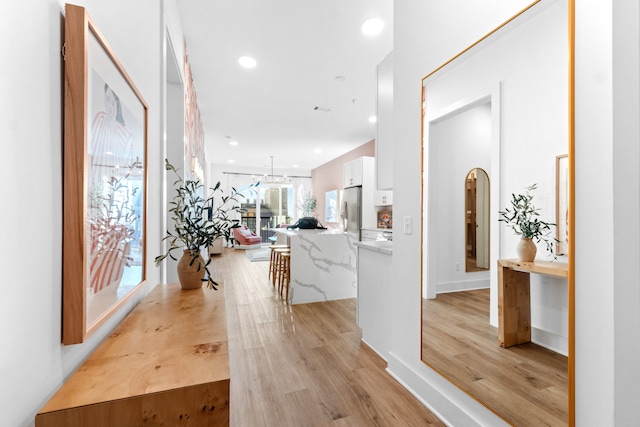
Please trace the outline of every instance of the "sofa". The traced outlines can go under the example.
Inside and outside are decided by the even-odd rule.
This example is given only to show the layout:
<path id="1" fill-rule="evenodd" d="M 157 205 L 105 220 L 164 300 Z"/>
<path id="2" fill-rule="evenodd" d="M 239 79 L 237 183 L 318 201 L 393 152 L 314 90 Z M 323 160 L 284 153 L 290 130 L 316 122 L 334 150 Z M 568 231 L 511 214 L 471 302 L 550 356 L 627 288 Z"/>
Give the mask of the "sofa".
<path id="1" fill-rule="evenodd" d="M 237 249 L 244 249 L 253 248 L 261 246 L 262 242 L 261 237 L 249 229 L 246 225 L 242 225 L 241 227 L 233 229 L 234 238 L 235 242 L 234 247 Z"/>

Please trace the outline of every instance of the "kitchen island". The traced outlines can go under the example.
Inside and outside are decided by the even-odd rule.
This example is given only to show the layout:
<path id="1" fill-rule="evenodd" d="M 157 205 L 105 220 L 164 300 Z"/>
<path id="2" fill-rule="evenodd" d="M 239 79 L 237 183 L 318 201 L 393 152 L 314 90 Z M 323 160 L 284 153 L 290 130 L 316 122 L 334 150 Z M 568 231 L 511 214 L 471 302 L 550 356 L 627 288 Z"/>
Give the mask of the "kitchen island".
<path id="1" fill-rule="evenodd" d="M 356 298 L 357 288 L 357 251 L 355 245 L 356 239 L 352 236 L 341 232 L 330 230 L 301 230 L 271 229 L 279 234 L 278 239 L 279 243 L 285 242 L 291 246 L 290 271 L 290 288 L 289 295 L 291 304 L 296 304 L 352 298 Z"/>

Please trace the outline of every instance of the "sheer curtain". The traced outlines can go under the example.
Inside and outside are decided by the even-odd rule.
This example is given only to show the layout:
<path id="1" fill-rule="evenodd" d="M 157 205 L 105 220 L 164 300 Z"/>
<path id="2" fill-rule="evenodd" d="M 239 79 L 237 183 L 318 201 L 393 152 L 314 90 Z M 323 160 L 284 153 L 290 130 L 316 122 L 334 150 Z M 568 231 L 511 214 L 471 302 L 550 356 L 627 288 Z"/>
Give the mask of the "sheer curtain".
<path id="1" fill-rule="evenodd" d="M 303 215 L 300 199 L 300 195 L 312 192 L 311 177 L 289 177 L 275 176 L 266 178 L 260 175 L 254 175 L 242 173 L 225 172 L 227 193 L 229 195 L 232 187 L 244 195 L 243 204 L 248 211 L 239 219 L 255 232 L 262 235 L 264 242 L 272 233 L 267 233 L 266 229 L 277 226 L 271 219 L 276 213 L 271 200 L 274 192 L 267 189 L 286 188 L 286 192 L 280 191 L 280 194 L 286 193 L 286 201 L 282 200 L 287 212 L 282 216 L 292 223 Z M 281 184 L 270 183 L 273 177 L 280 180 Z M 278 224 L 286 223 L 283 218 L 278 218 Z M 261 180 L 257 187 L 250 186 Z"/>

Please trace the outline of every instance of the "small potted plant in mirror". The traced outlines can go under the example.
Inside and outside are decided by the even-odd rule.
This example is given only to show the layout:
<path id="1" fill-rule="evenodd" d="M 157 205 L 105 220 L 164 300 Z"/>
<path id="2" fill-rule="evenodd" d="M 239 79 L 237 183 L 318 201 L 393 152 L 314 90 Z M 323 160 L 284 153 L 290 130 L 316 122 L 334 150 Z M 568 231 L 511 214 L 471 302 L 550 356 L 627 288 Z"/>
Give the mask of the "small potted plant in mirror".
<path id="1" fill-rule="evenodd" d="M 155 257 L 155 263 L 158 267 L 167 257 L 177 260 L 172 252 L 183 250 L 182 255 L 178 263 L 178 276 L 183 290 L 201 288 L 203 282 L 207 282 L 207 288 L 216 289 L 219 284 L 213 279 L 209 269 L 211 258 L 207 257 L 206 263 L 201 255 L 201 250 L 213 245 L 214 241 L 219 238 L 223 238 L 229 241 L 233 241 L 232 229 L 240 227 L 240 219 L 233 218 L 236 212 L 240 213 L 245 210 L 240 206 L 240 200 L 245 197 L 233 187 L 230 195 L 225 196 L 220 182 L 210 189 L 211 193 L 207 198 L 203 196 L 205 186 L 198 180 L 184 180 L 173 165 L 165 159 L 165 169 L 172 172 L 178 178 L 174 183 L 176 193 L 170 204 L 169 214 L 173 224 L 173 231 L 167 230 L 167 235 L 162 239 L 168 241 L 168 248 L 165 254 Z M 217 200 L 221 201 L 217 206 L 213 203 Z M 257 186 L 253 184 L 249 187 Z"/>
<path id="2" fill-rule="evenodd" d="M 521 261 L 526 262 L 534 262 L 537 250 L 536 242 L 544 242 L 548 252 L 554 255 L 553 246 L 558 241 L 551 235 L 552 229 L 556 224 L 540 220 L 539 218 L 539 210 L 532 203 L 533 195 L 530 193 L 538 187 L 534 184 L 525 188 L 525 194 L 512 194 L 511 203 L 511 209 L 507 208 L 503 211 L 498 212 L 500 217 L 498 221 L 503 222 L 509 226 L 520 238 L 516 250 Z"/>

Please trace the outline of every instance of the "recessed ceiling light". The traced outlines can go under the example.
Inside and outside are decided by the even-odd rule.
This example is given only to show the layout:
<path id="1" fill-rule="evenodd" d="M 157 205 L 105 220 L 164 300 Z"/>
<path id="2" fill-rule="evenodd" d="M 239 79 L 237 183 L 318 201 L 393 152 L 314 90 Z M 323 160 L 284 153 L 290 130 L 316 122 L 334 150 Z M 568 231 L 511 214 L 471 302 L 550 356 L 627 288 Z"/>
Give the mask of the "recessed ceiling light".
<path id="1" fill-rule="evenodd" d="M 252 68 L 256 67 L 257 63 L 255 59 L 251 57 L 247 56 L 243 56 L 238 59 L 238 62 L 242 67 L 251 69 Z"/>
<path id="2" fill-rule="evenodd" d="M 377 18 L 369 18 L 363 22 L 361 29 L 364 34 L 370 36 L 376 35 L 380 33 L 384 27 L 384 23 L 381 19 Z"/>
<path id="3" fill-rule="evenodd" d="M 317 154 L 323 153 L 321 152 L 323 151 L 319 148 L 315 148 L 317 149 L 314 149 L 314 153 Z"/>
<path id="4" fill-rule="evenodd" d="M 300 166 L 296 164 L 295 165 L 294 163 L 293 168 L 297 168 Z"/>
<path id="5" fill-rule="evenodd" d="M 376 116 L 373 116 L 369 117 L 368 121 L 371 123 L 375 123 L 377 122 L 377 118 Z"/>
<path id="6" fill-rule="evenodd" d="M 233 159 L 229 159 L 227 162 L 231 164 L 232 163 L 234 163 L 234 160 Z"/>
<path id="7" fill-rule="evenodd" d="M 238 142 L 234 140 L 230 141 L 229 140 L 229 144 L 232 146 L 238 146 Z"/>

